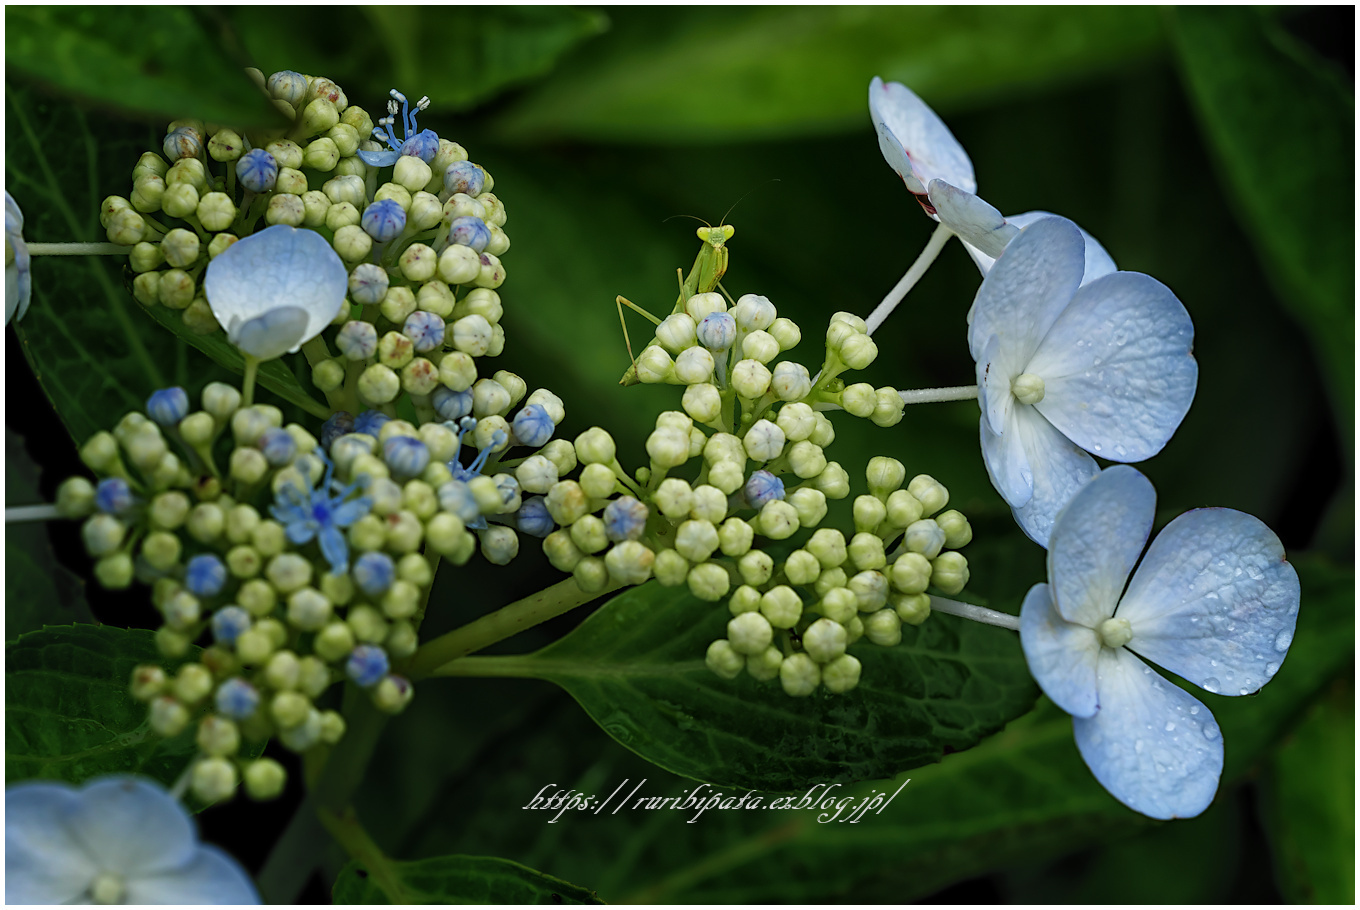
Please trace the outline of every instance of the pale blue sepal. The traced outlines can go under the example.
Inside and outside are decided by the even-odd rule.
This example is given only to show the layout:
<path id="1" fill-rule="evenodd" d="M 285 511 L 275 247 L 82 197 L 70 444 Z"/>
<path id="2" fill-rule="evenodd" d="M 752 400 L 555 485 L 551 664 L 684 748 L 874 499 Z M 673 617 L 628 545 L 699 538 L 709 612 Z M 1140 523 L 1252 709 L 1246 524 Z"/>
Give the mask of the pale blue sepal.
<path id="1" fill-rule="evenodd" d="M 297 349 L 305 337 L 309 322 L 309 315 L 306 310 L 295 306 L 282 306 L 230 327 L 228 331 L 228 339 L 241 350 L 261 360 L 270 360 Z"/>
<path id="2" fill-rule="evenodd" d="M 1018 446 L 1031 473 L 1032 481 L 1032 496 L 1020 506 L 1011 502 L 1014 516 L 1019 526 L 1032 540 L 1047 548 L 1051 531 L 1057 515 L 1085 483 L 1101 471 L 1091 456 L 1068 440 L 1030 406 L 1017 404 L 1012 409 L 1006 432 L 1000 438 L 1004 447 Z M 988 449 L 985 445 L 983 455 L 990 475 L 995 479 L 997 475 L 996 466 L 991 462 Z"/>
<path id="3" fill-rule="evenodd" d="M 1075 716 L 1089 717 L 1098 710 L 1096 672 L 1100 643 L 1093 629 L 1065 621 L 1058 613 L 1053 603 L 1050 586 L 1046 584 L 1035 584 L 1029 591 L 1022 605 L 1019 630 L 1022 649 L 1031 672 L 1041 689 L 1063 710 Z"/>
<path id="4" fill-rule="evenodd" d="M 371 151 L 358 150 L 356 153 L 358 157 L 368 165 L 379 167 L 384 167 L 394 165 L 400 156 L 400 152 L 395 150 Z"/>

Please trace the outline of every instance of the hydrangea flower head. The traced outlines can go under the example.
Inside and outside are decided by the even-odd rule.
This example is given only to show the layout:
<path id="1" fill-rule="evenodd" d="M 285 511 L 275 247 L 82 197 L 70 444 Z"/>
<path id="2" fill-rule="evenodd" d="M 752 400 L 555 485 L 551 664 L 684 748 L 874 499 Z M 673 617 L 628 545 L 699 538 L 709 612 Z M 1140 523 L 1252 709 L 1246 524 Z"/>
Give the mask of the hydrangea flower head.
<path id="1" fill-rule="evenodd" d="M 270 507 L 271 516 L 284 525 L 287 538 L 295 545 L 302 545 L 316 537 L 324 556 L 332 568 L 332 574 L 339 575 L 348 571 L 348 547 L 342 529 L 347 528 L 371 509 L 372 501 L 366 496 L 348 497 L 366 482 L 367 474 L 345 487 L 333 479 L 334 465 L 319 447 L 315 453 L 327 464 L 324 476 L 318 488 L 302 490 L 292 482 L 282 484 L 277 494 L 276 503 Z"/>
<path id="2" fill-rule="evenodd" d="M 1020 617 L 1021 644 L 1031 670 L 1044 692 L 1072 716 L 1077 747 L 1098 781 L 1119 800 L 1140 813 L 1159 819 L 1196 816 L 1210 804 L 1216 791 L 1224 756 L 1221 733 L 1208 707 L 1146 666 L 1144 657 L 1214 694 L 1246 695 L 1258 690 L 1276 674 L 1292 641 L 1300 600 L 1299 580 L 1277 537 L 1255 517 L 1229 509 L 1197 509 L 1173 519 L 1153 542 L 1130 581 L 1128 577 L 1153 527 L 1155 493 L 1149 481 L 1133 468 L 1117 464 L 1088 483 L 1060 513 L 1053 528 L 1048 555 L 1049 584 L 1036 584 L 1025 598 Z"/>
<path id="3" fill-rule="evenodd" d="M 1064 218 L 1042 218 L 1017 234 L 989 272 L 976 297 L 968 342 L 977 368 L 983 458 L 994 486 L 1012 508 L 1018 523 L 1031 538 L 1045 546 L 1056 514 L 1099 469 L 1091 453 L 1113 461 L 1138 462 L 1162 450 L 1189 409 L 1197 385 L 1197 366 L 1191 352 L 1194 331 L 1188 313 L 1168 288 L 1146 275 L 1117 271 L 1082 286 L 1087 261 L 1080 230 Z"/>
<path id="4" fill-rule="evenodd" d="M 31 296 L 30 254 L 22 234 L 23 215 L 13 197 L 6 191 L 5 199 L 6 277 L 6 325 L 12 320 L 22 319 L 28 308 Z"/>
<path id="5" fill-rule="evenodd" d="M 378 140 L 388 142 L 389 151 L 357 151 L 358 156 L 369 165 L 381 167 L 393 165 L 401 155 L 413 155 L 428 164 L 437 154 L 439 142 L 437 134 L 430 130 L 417 131 L 416 115 L 430 105 L 428 97 L 423 97 L 417 102 L 415 111 L 411 111 L 407 97 L 393 88 L 390 92 L 391 99 L 388 104 L 388 115 L 378 121 L 379 126 L 374 128 L 373 134 Z M 399 103 L 404 131 L 404 140 L 398 140 L 394 128 Z"/>
<path id="6" fill-rule="evenodd" d="M 189 813 L 159 785 L 142 778 L 121 775 L 95 779 L 79 789 L 54 781 L 30 781 L 6 788 L 6 902 L 26 904 L 97 903 L 164 904 L 255 904 L 261 901 L 249 877 L 236 861 L 216 847 L 199 843 Z"/>
<path id="7" fill-rule="evenodd" d="M 348 274 L 338 254 L 321 235 L 311 230 L 275 225 L 237 241 L 209 262 L 203 284 L 213 315 L 226 330 L 230 341 L 243 351 L 263 361 L 296 351 L 331 323 L 343 305 L 348 285 Z"/>
<path id="8" fill-rule="evenodd" d="M 973 193 L 976 189 L 973 167 L 965 151 L 942 121 L 917 95 L 899 82 L 884 83 L 879 77 L 874 77 L 869 88 L 869 107 L 883 156 L 930 215 L 935 216 L 935 210 L 927 195 L 930 182 L 936 178 Z"/>

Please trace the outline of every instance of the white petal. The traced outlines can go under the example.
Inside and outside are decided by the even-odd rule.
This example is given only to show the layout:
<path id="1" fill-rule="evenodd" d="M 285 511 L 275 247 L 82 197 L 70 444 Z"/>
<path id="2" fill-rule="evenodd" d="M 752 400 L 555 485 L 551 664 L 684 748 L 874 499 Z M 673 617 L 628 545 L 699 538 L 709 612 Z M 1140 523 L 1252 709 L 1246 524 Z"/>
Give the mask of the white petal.
<path id="1" fill-rule="evenodd" d="M 1244 695 L 1258 690 L 1278 671 L 1293 637 L 1300 601 L 1298 574 L 1286 560 L 1283 547 L 1273 532 L 1255 517 L 1229 509 L 1201 509 L 1185 513 L 1170 523 L 1153 542 L 1116 613 L 1131 623 L 1134 637 L 1127 647 L 1209 691 L 1227 695 Z"/>
<path id="2" fill-rule="evenodd" d="M 190 859 L 196 846 L 196 833 L 186 810 L 161 786 L 145 779 L 120 775 L 95 779 L 79 792 L 79 802 L 67 822 L 101 869 L 126 876 L 176 868 Z"/>
<path id="3" fill-rule="evenodd" d="M 261 360 L 269 360 L 297 350 L 304 339 L 309 327 L 309 314 L 300 307 L 282 306 L 240 323 L 234 324 L 228 333 L 229 340 L 243 351 Z"/>
<path id="4" fill-rule="evenodd" d="M 1026 369 L 1045 379 L 1045 397 L 1035 406 L 1070 439 L 1087 450 L 1113 461 L 1136 462 L 1150 457 L 1162 449 L 1187 413 L 1197 385 L 1197 365 L 1191 353 L 1194 329 L 1187 312 L 1171 291 L 1154 279 L 1138 273 L 1117 272 L 1082 287 L 1052 327 Z"/>
<path id="5" fill-rule="evenodd" d="M 1006 435 L 1015 434 L 1023 450 L 1033 478 L 1033 496 L 1024 504 L 1017 507 L 1012 503 L 1014 517 L 1021 528 L 1031 539 L 1045 547 L 1049 546 L 1049 538 L 1056 516 L 1085 483 L 1101 471 L 1089 455 L 1069 441 L 1030 406 L 1017 404 L 1013 410 L 1014 420 Z"/>
<path id="6" fill-rule="evenodd" d="M 335 317 L 343 305 L 348 286 L 348 274 L 342 262 L 328 242 L 314 231 L 276 225 L 237 241 L 210 262 L 204 278 L 204 289 L 214 315 L 222 326 L 238 326 L 283 307 L 298 307 L 307 313 L 307 325 L 302 337 L 296 340 L 292 349 L 320 333 Z"/>
<path id="7" fill-rule="evenodd" d="M 47 782 L 29 782 L 7 787 L 5 797 L 6 877 L 5 882 L 6 902 L 12 904 L 53 904 L 75 902 L 86 893 L 99 871 L 83 845 L 74 835 L 66 819 L 79 805 L 80 797 L 75 789 L 67 785 Z"/>
<path id="8" fill-rule="evenodd" d="M 1018 431 L 1000 434 L 992 433 L 985 414 L 981 421 L 981 447 L 985 465 L 993 486 L 1007 503 L 1014 508 L 1028 503 L 1033 494 L 1033 474 Z M 1010 422 L 1015 423 L 1012 416 Z"/>
<path id="9" fill-rule="evenodd" d="M 1116 271 L 1116 266 L 1111 256 L 1095 238 L 1078 225 L 1084 242 L 1085 266 L 1081 284 L 1086 284 L 1098 278 Z M 1031 211 L 1021 214 L 1007 217 L 1005 222 L 1018 229 L 1022 229 L 1043 218 L 1050 217 L 1061 217 L 1045 211 Z M 995 257 L 986 254 L 968 242 L 966 238 L 962 238 L 966 249 L 983 275 L 987 275 L 995 261 Z"/>
<path id="10" fill-rule="evenodd" d="M 1006 250 L 984 280 L 975 299 L 969 337 L 970 351 L 976 362 L 983 347 L 993 334 L 1000 336 L 1003 357 L 1027 363 L 1059 315 L 1068 304 L 1079 285 L 1084 265 L 1083 243 L 1079 230 L 1068 220 L 1053 218 L 1041 220 L 1021 231 L 1007 246 Z"/>
<path id="11" fill-rule="evenodd" d="M 999 336 L 993 335 L 984 347 L 976 364 L 976 374 L 979 402 L 984 420 L 993 433 L 1002 434 L 1015 404 L 1015 397 L 1011 390 L 1011 383 L 1020 370 L 1014 362 L 1007 363 L 1001 355 Z"/>
<path id="12" fill-rule="evenodd" d="M 976 195 L 960 189 L 942 180 L 936 179 L 928 184 L 929 199 L 941 223 L 958 235 L 965 243 L 974 245 L 991 257 L 998 257 L 1012 238 L 1018 234 L 1019 228 L 1009 224 L 999 211 Z"/>
<path id="13" fill-rule="evenodd" d="M 1037 584 L 1030 589 L 1022 605 L 1019 631 L 1023 651 L 1032 674 L 1045 693 L 1063 710 L 1075 716 L 1088 717 L 1095 713 L 1098 706 L 1096 674 L 1098 657 L 1101 647 L 1095 632 L 1087 627 L 1068 622 L 1061 617 L 1054 606 L 1049 585 Z"/>
<path id="14" fill-rule="evenodd" d="M 219 849 L 210 845 L 201 845 L 189 860 L 178 868 L 147 876 L 140 876 L 127 881 L 127 902 L 131 904 L 257 904 L 261 902 L 253 883 L 238 862 Z"/>
<path id="15" fill-rule="evenodd" d="M 971 192 L 976 190 L 973 167 L 966 153 L 939 117 L 916 95 L 899 82 L 886 83 L 874 76 L 869 89 L 869 108 L 885 159 L 903 179 L 912 193 L 924 194 L 930 181 L 937 178 Z"/>
<path id="16" fill-rule="evenodd" d="M 1188 693 L 1163 679 L 1128 650 L 1103 648 L 1098 664 L 1099 709 L 1092 718 L 1073 718 L 1077 747 L 1097 780 L 1122 803 L 1143 814 L 1157 819 L 1188 818 L 1199 814 L 1213 801 L 1223 764 L 1223 747 L 1220 730 L 1208 709 Z"/>
<path id="17" fill-rule="evenodd" d="M 1127 580 L 1148 538 L 1154 518 L 1156 495 L 1151 483 L 1138 471 L 1126 466 L 1113 466 L 1082 487 L 1059 514 L 1049 539 L 1048 570 L 1050 583 L 1054 586 L 1058 609 L 1064 618 L 1094 628 L 1114 614 Z"/>

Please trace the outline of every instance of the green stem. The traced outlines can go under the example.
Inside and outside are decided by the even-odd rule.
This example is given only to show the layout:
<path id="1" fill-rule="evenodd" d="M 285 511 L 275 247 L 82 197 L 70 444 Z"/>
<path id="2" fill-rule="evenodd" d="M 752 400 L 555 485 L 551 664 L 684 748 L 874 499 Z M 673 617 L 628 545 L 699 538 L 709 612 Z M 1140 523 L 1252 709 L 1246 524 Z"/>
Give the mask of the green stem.
<path id="1" fill-rule="evenodd" d="M 260 361 L 250 353 L 243 353 L 245 363 L 242 386 L 242 407 L 248 407 L 252 405 L 257 369 Z"/>
<path id="2" fill-rule="evenodd" d="M 451 661 L 439 667 L 432 672 L 432 676 L 470 677 L 535 678 L 539 672 L 524 654 L 509 656 L 466 656 Z"/>
<path id="3" fill-rule="evenodd" d="M 325 340 L 321 335 L 317 335 L 303 344 L 302 351 L 310 367 L 314 369 L 321 363 L 332 358 Z M 331 391 L 324 393 L 331 411 L 339 411 L 344 400 L 343 385 Z"/>
<path id="4" fill-rule="evenodd" d="M 29 255 L 128 255 L 133 247 L 104 242 L 49 242 L 45 243 L 29 242 L 26 244 Z"/>
<path id="5" fill-rule="evenodd" d="M 362 864 L 390 901 L 395 904 L 409 903 L 410 899 L 391 861 L 366 832 L 353 809 L 349 808 L 339 813 L 321 807 L 318 812 L 321 823 L 352 859 Z"/>
<path id="6" fill-rule="evenodd" d="M 574 609 L 623 586 L 615 582 L 599 592 L 588 593 L 581 590 L 574 578 L 568 578 L 528 597 L 515 602 L 422 645 L 405 668 L 406 675 L 413 680 L 433 675 L 436 670 L 451 661 L 484 648 Z"/>
<path id="7" fill-rule="evenodd" d="M 905 404 L 944 402 L 978 399 L 978 386 L 969 386 L 951 387 L 915 390 L 899 390 L 899 394 Z"/>

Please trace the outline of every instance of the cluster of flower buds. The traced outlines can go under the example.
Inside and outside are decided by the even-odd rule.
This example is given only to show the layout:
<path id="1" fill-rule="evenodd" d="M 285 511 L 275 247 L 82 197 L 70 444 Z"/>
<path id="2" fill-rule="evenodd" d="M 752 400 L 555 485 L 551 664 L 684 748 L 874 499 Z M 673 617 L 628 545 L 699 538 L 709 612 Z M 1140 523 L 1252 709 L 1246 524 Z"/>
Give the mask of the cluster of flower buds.
<path id="1" fill-rule="evenodd" d="M 155 638 L 166 659 L 182 659 L 203 636 L 212 642 L 171 676 L 159 666 L 138 666 L 131 683 L 134 696 L 150 703 L 150 727 L 168 738 L 196 722 L 201 756 L 192 773 L 192 791 L 206 801 L 223 799 L 244 779 L 248 793 L 262 799 L 279 793 L 283 771 L 272 759 L 239 760 L 240 742 L 272 737 L 297 753 L 339 740 L 345 729 L 340 714 L 318 708 L 315 701 L 334 683 L 347 678 L 368 691 L 379 709 L 397 713 L 411 700 L 412 686 L 391 667 L 414 653 L 436 554 L 462 564 L 478 546 L 492 562 L 507 563 L 519 549 L 515 530 L 493 521 L 514 523 L 521 503 L 517 482 L 511 474 L 481 475 L 491 455 L 512 445 L 547 441 L 563 414 L 560 399 L 539 390 L 510 424 L 503 417 L 525 386 L 514 374 L 498 374 L 498 400 L 476 407 L 487 416 L 416 426 L 375 411 L 329 420 L 320 440 L 269 405 L 243 407 L 240 391 L 217 382 L 203 389 L 202 410 L 190 413 L 186 391 L 172 387 L 152 394 L 144 414 L 132 412 L 110 433 L 98 433 L 80 450 L 83 461 L 103 479 L 70 478 L 59 487 L 57 509 L 66 517 L 84 519 L 83 538 L 102 585 L 125 588 L 136 578 L 152 585 L 152 600 L 165 619 Z M 482 452 L 466 467 L 459 459 L 464 437 L 473 436 Z"/>
<path id="2" fill-rule="evenodd" d="M 313 381 L 337 410 L 382 407 L 409 393 L 425 421 L 436 415 L 430 398 L 440 389 L 466 392 L 478 379 L 474 358 L 499 355 L 504 347 L 499 288 L 506 275 L 499 258 L 509 249 L 505 207 L 492 192 L 493 180 L 458 144 L 416 127 L 416 115 L 429 104 L 424 98 L 414 107 L 395 89 L 380 128 L 330 80 L 287 71 L 265 77 L 251 72 L 292 125 L 274 133 L 246 134 L 193 121 L 171 122 L 162 152 L 146 152 L 133 170 L 133 194 L 105 198 L 100 216 L 110 241 L 130 246 L 134 296 L 143 304 L 181 310 L 186 327 L 203 334 L 218 330 L 223 314 L 203 276 L 213 261 L 239 239 L 273 225 L 313 230 L 332 246 L 348 275 L 348 294 L 322 344 L 308 349 Z M 406 137 L 399 141 L 392 127 L 400 107 Z M 390 167 L 389 181 L 379 183 L 380 173 Z"/>

